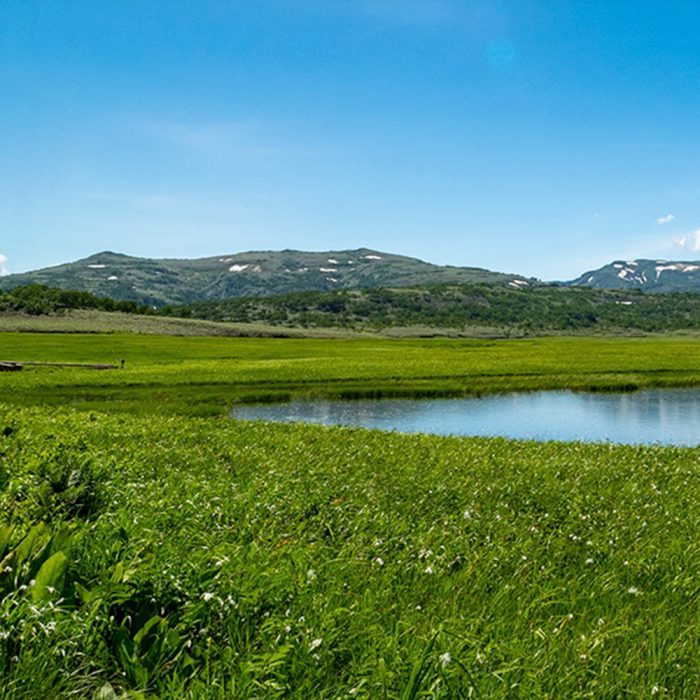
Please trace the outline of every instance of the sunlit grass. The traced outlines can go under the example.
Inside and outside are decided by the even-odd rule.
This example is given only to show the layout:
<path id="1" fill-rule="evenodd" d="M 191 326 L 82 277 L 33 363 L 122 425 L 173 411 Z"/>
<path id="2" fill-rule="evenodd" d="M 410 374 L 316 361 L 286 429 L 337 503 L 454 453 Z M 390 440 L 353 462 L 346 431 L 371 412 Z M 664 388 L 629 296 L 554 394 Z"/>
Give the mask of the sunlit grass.
<path id="1" fill-rule="evenodd" d="M 117 694 L 135 688 L 162 697 L 644 697 L 695 698 L 698 687 L 698 627 L 700 518 L 697 450 L 390 435 L 362 430 L 161 417 L 144 418 L 41 409 L 4 411 L 0 415 L 3 475 L 0 514 L 16 527 L 8 545 L 11 551 L 35 521 L 47 521 L 47 538 L 67 521 L 71 534 L 65 583 L 42 605 L 33 600 L 33 586 L 14 571 L 2 579 L 6 588 L 0 634 L 1 697 L 55 697 L 77 689 L 85 697 L 108 682 Z M 72 492 L 60 481 L 63 472 L 74 475 Z"/>
<path id="2" fill-rule="evenodd" d="M 94 362 L 126 360 L 125 371 L 36 368 L 0 377 L 0 609 L 0 698 L 77 697 L 250 698 L 255 697 L 696 698 L 699 684 L 700 502 L 698 450 L 407 436 L 349 429 L 239 422 L 191 417 L 224 413 L 237 401 L 305 396 L 432 395 L 552 388 L 600 389 L 700 385 L 700 343 L 691 339 L 355 340 L 187 338 L 123 335 L 46 336 L 2 333 L 0 359 Z"/>
<path id="3" fill-rule="evenodd" d="M 352 397 L 393 396 L 452 396 L 510 390 L 555 389 L 597 390 L 700 385 L 700 341 L 686 338 L 551 338 L 494 341 L 433 339 L 425 340 L 347 339 L 277 339 L 141 336 L 126 334 L 102 335 L 45 335 L 2 333 L 0 337 L 0 359 L 93 362 L 127 362 L 125 371 L 102 371 L 37 368 L 0 376 L 0 386 L 5 400 L 27 404 L 66 403 L 82 407 L 99 406 L 109 410 L 139 410 L 181 413 L 225 414 L 235 402 L 318 396 Z"/>

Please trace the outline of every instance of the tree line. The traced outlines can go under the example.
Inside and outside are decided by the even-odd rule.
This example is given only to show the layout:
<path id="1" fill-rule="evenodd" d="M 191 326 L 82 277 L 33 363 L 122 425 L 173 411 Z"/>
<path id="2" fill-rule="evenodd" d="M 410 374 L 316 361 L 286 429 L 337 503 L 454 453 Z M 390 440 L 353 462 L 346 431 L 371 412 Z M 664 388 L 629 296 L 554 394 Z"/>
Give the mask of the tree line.
<path id="1" fill-rule="evenodd" d="M 700 328 L 700 295 L 692 293 L 652 294 L 636 291 L 608 290 L 546 286 L 518 289 L 498 285 L 478 284 L 446 284 L 412 288 L 297 292 L 280 296 L 236 298 L 224 301 L 200 301 L 189 305 L 169 306 L 158 309 L 132 301 L 119 301 L 82 291 L 63 290 L 38 284 L 30 284 L 0 293 L 0 311 L 11 311 L 35 315 L 59 314 L 72 309 L 85 309 L 245 323 L 261 323 L 292 327 L 328 327 L 375 330 L 397 327 L 420 326 L 450 329 L 489 327 L 522 332 L 551 331 L 601 331 L 622 330 L 656 332 Z"/>

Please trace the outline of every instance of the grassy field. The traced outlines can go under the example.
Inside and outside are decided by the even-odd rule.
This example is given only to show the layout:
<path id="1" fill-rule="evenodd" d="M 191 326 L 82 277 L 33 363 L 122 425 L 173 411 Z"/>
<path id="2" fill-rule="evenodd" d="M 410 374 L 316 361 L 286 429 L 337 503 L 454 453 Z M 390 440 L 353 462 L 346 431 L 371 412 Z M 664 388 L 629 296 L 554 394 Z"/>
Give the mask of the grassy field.
<path id="1" fill-rule="evenodd" d="M 697 699 L 700 688 L 700 470 L 697 449 L 635 447 L 413 436 L 350 429 L 237 422 L 221 418 L 236 401 L 302 396 L 424 395 L 547 388 L 607 389 L 700 384 L 700 341 L 689 339 L 544 338 L 506 341 L 175 337 L 126 334 L 65 335 L 1 333 L 0 359 L 94 362 L 127 360 L 124 371 L 41 368 L 0 374 L 0 682 L 0 698 L 16 700 L 77 696 L 107 698 L 680 698 Z"/>
<path id="2" fill-rule="evenodd" d="M 235 402 L 314 396 L 352 397 L 459 395 L 499 391 L 564 388 L 590 390 L 700 385 L 700 341 L 690 338 L 548 338 L 492 341 L 457 339 L 302 339 L 179 337 L 125 334 L 41 334 L 1 333 L 0 338 L 0 359 L 93 362 L 127 362 L 125 371 L 97 372 L 90 370 L 36 368 L 2 376 L 4 400 L 26 405 L 50 403 L 115 410 L 182 413 L 210 415 L 226 413 Z"/>
<path id="3" fill-rule="evenodd" d="M 149 418 L 43 409 L 7 409 L 0 412 L 2 468 L 0 513 L 15 529 L 3 531 L 6 558 L 0 580 L 0 698 L 36 698 L 114 696 L 182 698 L 416 698 L 420 697 L 529 698 L 697 698 L 700 678 L 698 635 L 700 501 L 697 450 L 623 447 L 391 435 L 368 431 L 157 416 Z"/>
<path id="4" fill-rule="evenodd" d="M 0 312 L 0 332 L 10 332 L 64 334 L 68 333 L 91 334 L 97 333 L 108 334 L 120 334 L 129 333 L 153 335 L 237 337 L 346 337 L 353 335 L 350 331 L 338 329 L 305 329 L 283 328 L 262 323 L 235 323 L 142 315 L 130 313 L 80 309 L 71 309 L 59 314 L 32 315 L 24 313 Z"/>

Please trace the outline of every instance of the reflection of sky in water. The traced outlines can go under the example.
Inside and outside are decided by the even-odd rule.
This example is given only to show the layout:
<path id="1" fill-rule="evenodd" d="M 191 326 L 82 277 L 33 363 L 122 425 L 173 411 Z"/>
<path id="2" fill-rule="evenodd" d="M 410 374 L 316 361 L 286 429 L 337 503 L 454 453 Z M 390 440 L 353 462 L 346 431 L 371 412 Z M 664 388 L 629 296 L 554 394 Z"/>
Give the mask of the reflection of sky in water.
<path id="1" fill-rule="evenodd" d="M 396 399 L 341 401 L 301 401 L 284 404 L 253 405 L 236 408 L 231 416 L 244 419 L 260 419 L 287 422 L 305 422 L 332 425 L 349 425 L 388 430 L 460 435 L 504 436 L 522 439 L 608 441 L 624 443 L 655 443 L 693 445 L 700 443 L 700 389 L 667 389 L 618 394 L 601 393 L 541 392 L 499 395 L 480 398 L 448 399 Z"/>

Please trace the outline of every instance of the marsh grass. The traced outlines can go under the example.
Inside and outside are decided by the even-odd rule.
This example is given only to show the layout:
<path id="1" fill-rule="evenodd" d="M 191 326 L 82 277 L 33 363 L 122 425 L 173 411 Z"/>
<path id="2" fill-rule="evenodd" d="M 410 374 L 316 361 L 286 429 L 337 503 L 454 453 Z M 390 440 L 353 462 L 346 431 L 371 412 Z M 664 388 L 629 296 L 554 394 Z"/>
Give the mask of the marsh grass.
<path id="1" fill-rule="evenodd" d="M 700 502 L 698 450 L 410 436 L 352 429 L 239 422 L 193 416 L 224 414 L 236 402 L 318 396 L 430 396 L 551 388 L 603 390 L 700 385 L 699 342 L 688 338 L 650 339 L 551 338 L 503 341 L 451 340 L 337 340 L 169 337 L 126 334 L 52 335 L 2 333 L 0 358 L 87 362 L 127 359 L 124 371 L 36 368 L 0 377 L 0 698 L 90 697 L 102 698 L 454 698 L 696 698 L 700 687 L 698 602 L 700 598 Z"/>
<path id="2" fill-rule="evenodd" d="M 103 372 L 84 370 L 37 368 L 0 375 L 0 389 L 3 401 L 31 405 L 51 404 L 116 411 L 200 415 L 226 414 L 235 403 L 320 397 L 355 398 L 459 396 L 499 392 L 549 389 L 596 390 L 634 390 L 639 388 L 695 386 L 700 384 L 700 341 L 690 338 L 545 338 L 510 340 L 422 339 L 302 339 L 141 336 L 130 334 L 50 335 L 0 333 L 0 359 L 93 362 L 116 362 L 126 358 L 126 370 Z"/>
<path id="3" fill-rule="evenodd" d="M 13 428 L 0 438 L 0 459 L 6 476 L 0 488 L 1 520 L 12 525 L 0 558 L 18 550 L 41 518 L 42 462 L 89 463 L 100 499 L 93 509 L 49 509 L 26 562 L 37 571 L 57 551 L 66 555 L 64 576 L 37 598 L 30 569 L 2 574 L 0 629 L 0 697 L 13 699 L 62 696 L 222 698 L 238 697 L 491 698 L 696 698 L 700 679 L 698 635 L 700 500 L 697 450 L 410 436 L 352 429 L 157 416 L 143 417 L 48 409 L 0 409 L 0 424 Z"/>

